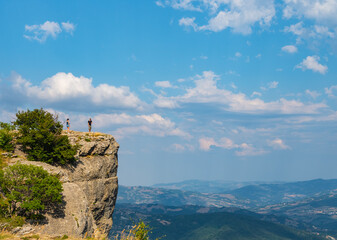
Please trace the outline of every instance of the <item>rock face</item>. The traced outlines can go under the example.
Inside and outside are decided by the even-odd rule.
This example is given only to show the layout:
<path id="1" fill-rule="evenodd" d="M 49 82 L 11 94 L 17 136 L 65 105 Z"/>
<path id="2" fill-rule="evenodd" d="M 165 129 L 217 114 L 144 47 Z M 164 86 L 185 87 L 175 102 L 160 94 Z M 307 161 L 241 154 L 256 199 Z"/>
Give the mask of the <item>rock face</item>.
<path id="1" fill-rule="evenodd" d="M 64 196 L 63 208 L 56 212 L 46 214 L 46 224 L 34 226 L 35 231 L 41 233 L 56 236 L 64 235 L 81 237 L 86 236 L 91 236 L 99 234 L 107 234 L 111 228 L 112 224 L 112 215 L 117 197 L 118 187 L 117 169 L 118 167 L 118 158 L 117 154 L 119 145 L 111 135 L 92 133 L 71 132 L 68 136 L 71 143 L 79 145 L 79 149 L 76 156 L 77 160 L 75 165 L 70 167 L 57 167 L 41 162 L 28 161 L 21 157 L 13 159 L 12 163 L 20 161 L 20 163 L 41 166 L 50 173 L 58 174 L 63 185 L 63 198 Z M 15 154 L 22 156 L 22 152 L 18 151 Z"/>

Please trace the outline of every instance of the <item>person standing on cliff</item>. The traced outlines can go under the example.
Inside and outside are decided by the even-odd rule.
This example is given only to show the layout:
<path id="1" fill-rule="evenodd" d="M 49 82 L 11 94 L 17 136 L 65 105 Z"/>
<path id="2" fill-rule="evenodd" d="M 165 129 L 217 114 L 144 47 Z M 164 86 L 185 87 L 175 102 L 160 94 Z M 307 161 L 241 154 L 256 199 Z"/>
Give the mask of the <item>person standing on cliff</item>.
<path id="1" fill-rule="evenodd" d="M 69 133 L 70 131 L 70 122 L 68 117 L 66 121 L 67 132 Z"/>
<path id="2" fill-rule="evenodd" d="M 88 122 L 89 134 L 91 132 L 92 126 L 92 122 L 91 118 L 89 118 Z"/>

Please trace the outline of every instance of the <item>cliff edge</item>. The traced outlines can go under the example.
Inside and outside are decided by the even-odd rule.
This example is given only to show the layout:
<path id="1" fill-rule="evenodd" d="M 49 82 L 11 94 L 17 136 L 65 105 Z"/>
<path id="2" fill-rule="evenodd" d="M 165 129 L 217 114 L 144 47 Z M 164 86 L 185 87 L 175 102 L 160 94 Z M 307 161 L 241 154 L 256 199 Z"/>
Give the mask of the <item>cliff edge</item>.
<path id="1" fill-rule="evenodd" d="M 44 223 L 39 225 L 33 225 L 24 227 L 31 232 L 46 234 L 53 236 L 65 235 L 78 237 L 93 236 L 99 234 L 107 234 L 111 228 L 112 224 L 112 215 L 117 198 L 118 186 L 117 170 L 118 166 L 118 151 L 119 145 L 111 135 L 95 133 L 72 132 L 67 134 L 72 145 L 78 145 L 78 150 L 76 156 L 77 162 L 73 165 L 64 167 L 58 166 L 54 166 L 41 162 L 27 161 L 24 154 L 17 148 L 14 154 L 18 156 L 12 159 L 10 164 L 20 163 L 41 166 L 50 173 L 59 175 L 61 181 L 63 186 L 63 205 L 54 212 L 48 212 Z"/>

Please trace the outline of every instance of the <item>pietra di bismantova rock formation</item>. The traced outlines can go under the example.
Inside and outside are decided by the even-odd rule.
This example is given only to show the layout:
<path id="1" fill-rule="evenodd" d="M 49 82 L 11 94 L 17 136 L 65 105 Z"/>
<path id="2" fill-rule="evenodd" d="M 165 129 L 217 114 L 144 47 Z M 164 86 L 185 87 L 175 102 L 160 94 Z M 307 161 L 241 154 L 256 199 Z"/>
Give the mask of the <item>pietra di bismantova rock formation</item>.
<path id="1" fill-rule="evenodd" d="M 30 161 L 25 160 L 24 154 L 17 149 L 14 154 L 19 156 L 11 160 L 10 165 L 19 162 L 22 164 L 28 164 L 41 166 L 50 173 L 59 175 L 63 186 L 63 205 L 55 213 L 47 213 L 45 224 L 30 226 L 32 232 L 40 233 L 55 236 L 65 235 L 78 237 L 89 236 L 100 234 L 107 234 L 111 228 L 112 224 L 112 216 L 117 198 L 118 186 L 117 170 L 118 166 L 118 158 L 117 154 L 119 145 L 111 135 L 94 133 L 71 132 L 68 136 L 71 143 L 79 145 L 76 157 L 77 161 L 74 165 L 63 167 L 53 166 L 42 162 Z"/>

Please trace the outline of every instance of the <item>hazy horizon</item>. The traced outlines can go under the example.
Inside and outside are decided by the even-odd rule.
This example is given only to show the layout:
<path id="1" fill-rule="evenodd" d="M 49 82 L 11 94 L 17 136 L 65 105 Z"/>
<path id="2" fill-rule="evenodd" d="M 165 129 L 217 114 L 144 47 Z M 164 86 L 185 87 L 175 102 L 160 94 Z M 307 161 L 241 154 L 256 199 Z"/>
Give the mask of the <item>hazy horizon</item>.
<path id="1" fill-rule="evenodd" d="M 300 181 L 320 178 L 329 179 L 337 178 L 337 57 L 337 5 L 335 1 L 321 0 L 242 0 L 156 0 L 138 1 L 134 0 L 112 1 L 24 1 L 0 1 L 0 26 L 2 33 L 0 40 L 0 121 L 13 121 L 16 111 L 24 109 L 44 108 L 58 115 L 63 124 L 69 117 L 72 130 L 87 131 L 87 122 L 90 117 L 93 121 L 93 130 L 112 134 L 120 144 L 118 178 L 121 185 L 151 185 L 159 183 L 179 182 L 190 179 L 238 181 Z"/>

